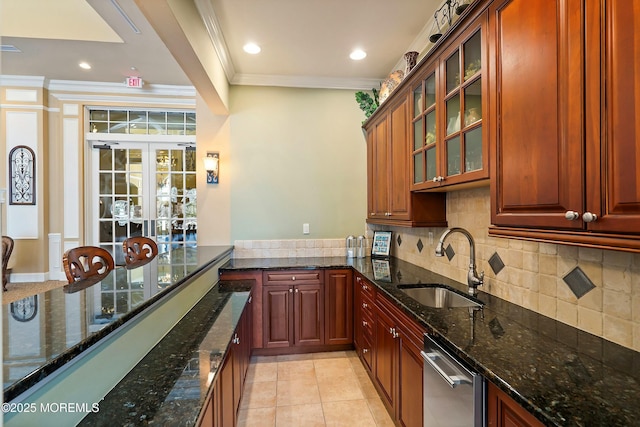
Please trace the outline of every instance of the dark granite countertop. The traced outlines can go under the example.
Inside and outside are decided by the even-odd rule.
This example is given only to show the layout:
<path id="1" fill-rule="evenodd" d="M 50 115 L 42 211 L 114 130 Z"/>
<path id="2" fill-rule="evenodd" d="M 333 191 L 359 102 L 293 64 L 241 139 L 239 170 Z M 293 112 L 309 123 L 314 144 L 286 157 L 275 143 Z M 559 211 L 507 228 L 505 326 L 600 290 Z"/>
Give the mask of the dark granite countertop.
<path id="1" fill-rule="evenodd" d="M 231 253 L 233 246 L 212 246 L 176 249 L 160 254 L 150 263 L 134 269 L 117 268 L 98 283 L 81 286 L 78 283 L 58 288 L 2 306 L 3 314 L 3 333 L 4 401 L 8 402 L 29 389 L 78 356 L 114 331 L 163 298 L 186 285 L 211 265 Z"/>
<path id="2" fill-rule="evenodd" d="M 175 427 L 194 425 L 205 402 L 210 386 L 215 379 L 245 305 L 248 300 L 254 281 L 221 282 L 212 288 L 127 375 L 100 403 L 100 411 L 86 415 L 79 426 L 114 426 L 114 421 L 118 426 L 153 425 L 163 425 Z"/>
<path id="3" fill-rule="evenodd" d="M 640 426 L 640 353 L 613 343 L 480 291 L 478 298 L 486 304 L 482 310 L 470 312 L 468 308 L 442 309 L 426 307 L 404 294 L 398 285 L 440 283 L 466 294 L 466 285 L 393 257 L 387 265 L 377 262 L 375 266 L 370 258 L 352 260 L 341 257 L 325 258 L 234 259 L 223 265 L 220 271 L 230 270 L 328 268 L 352 267 L 374 283 L 403 310 L 434 333 L 442 344 L 473 368 L 506 392 L 545 424 L 552 426 Z"/>

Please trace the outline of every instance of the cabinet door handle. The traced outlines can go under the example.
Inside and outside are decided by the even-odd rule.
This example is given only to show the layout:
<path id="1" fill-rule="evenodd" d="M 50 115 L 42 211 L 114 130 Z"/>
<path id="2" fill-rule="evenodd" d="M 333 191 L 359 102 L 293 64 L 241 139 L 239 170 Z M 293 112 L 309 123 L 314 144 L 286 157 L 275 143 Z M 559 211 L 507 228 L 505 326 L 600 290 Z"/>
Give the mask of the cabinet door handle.
<path id="1" fill-rule="evenodd" d="M 296 287 L 295 292 L 298 293 L 299 291 L 298 287 L 297 289 Z"/>
<path id="2" fill-rule="evenodd" d="M 377 214 L 375 212 L 371 212 L 370 215 L 370 216 L 374 216 Z"/>
<path id="3" fill-rule="evenodd" d="M 580 216 L 578 212 L 574 211 L 567 211 L 565 214 L 565 218 L 568 220 L 572 221 L 573 220 L 577 220 L 579 217 Z"/>
<path id="4" fill-rule="evenodd" d="M 363 285 L 362 288 L 362 289 L 366 291 L 367 289 L 368 291 L 368 286 L 367 285 Z"/>
<path id="5" fill-rule="evenodd" d="M 585 212 L 582 217 L 584 222 L 588 223 L 593 222 L 595 222 L 597 219 L 597 215 L 590 212 Z"/>
<path id="6" fill-rule="evenodd" d="M 293 291 L 293 289 L 291 288 L 289 288 L 289 292 L 292 293 Z"/>

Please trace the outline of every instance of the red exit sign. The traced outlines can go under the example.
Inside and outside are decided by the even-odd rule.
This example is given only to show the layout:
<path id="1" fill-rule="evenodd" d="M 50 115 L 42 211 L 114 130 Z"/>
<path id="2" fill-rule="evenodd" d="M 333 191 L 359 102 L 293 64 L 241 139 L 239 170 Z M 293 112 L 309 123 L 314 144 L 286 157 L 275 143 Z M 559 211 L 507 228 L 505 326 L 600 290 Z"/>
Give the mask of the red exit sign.
<path id="1" fill-rule="evenodd" d="M 143 86 L 143 82 L 141 78 L 139 77 L 127 77 L 126 80 L 126 85 L 127 87 L 136 88 L 140 88 Z"/>

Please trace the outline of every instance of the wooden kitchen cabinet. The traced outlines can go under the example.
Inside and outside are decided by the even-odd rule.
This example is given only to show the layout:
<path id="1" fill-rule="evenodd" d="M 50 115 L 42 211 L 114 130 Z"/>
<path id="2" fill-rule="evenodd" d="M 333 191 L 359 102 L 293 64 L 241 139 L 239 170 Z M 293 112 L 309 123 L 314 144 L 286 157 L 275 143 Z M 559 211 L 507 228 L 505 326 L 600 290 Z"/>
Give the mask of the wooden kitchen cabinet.
<path id="1" fill-rule="evenodd" d="M 398 424 L 409 427 L 423 425 L 423 363 L 420 352 L 423 347 L 423 337 L 426 330 L 403 313 L 382 295 L 378 292 L 376 301 L 375 341 L 374 360 L 374 379 L 383 401 Z"/>
<path id="2" fill-rule="evenodd" d="M 579 0 L 553 1 L 551 8 L 548 1 L 500 0 L 491 4 L 489 25 L 492 29 L 490 44 L 492 95 L 497 101 L 491 105 L 492 133 L 497 137 L 491 152 L 491 183 L 492 225 L 489 234 L 640 252 L 640 176 L 637 165 L 640 154 L 640 133 L 636 132 L 635 110 L 640 107 L 640 76 L 629 72 L 640 60 L 640 50 L 634 36 L 640 31 L 635 12 L 640 8 L 640 0 L 621 2 L 607 0 L 584 2 Z M 528 31 L 522 32 L 522 19 L 527 21 Z"/>
<path id="3" fill-rule="evenodd" d="M 324 281 L 325 333 L 325 343 L 328 345 L 349 345 L 353 343 L 353 314 L 354 310 L 353 303 L 353 273 L 352 269 L 341 269 L 339 270 L 326 270 Z"/>
<path id="4" fill-rule="evenodd" d="M 322 275 L 320 271 L 285 271 L 264 271 L 263 286 L 263 348 L 294 347 L 320 345 L 324 344 L 324 305 Z"/>
<path id="5" fill-rule="evenodd" d="M 251 297 L 242 314 L 222 362 L 210 391 L 202 412 L 196 424 L 200 427 L 218 427 L 235 426 L 237 422 L 237 415 L 242 397 L 242 393 L 251 355 L 252 317 Z"/>
<path id="6" fill-rule="evenodd" d="M 374 338 L 375 303 L 375 287 L 359 274 L 356 273 L 354 283 L 354 345 L 359 356 L 368 372 L 372 375 L 373 365 Z"/>
<path id="7" fill-rule="evenodd" d="M 412 176 L 411 191 L 445 188 L 454 185 L 488 180 L 489 170 L 488 128 L 484 115 L 488 113 L 488 81 L 486 77 L 487 49 L 486 27 L 488 18 L 486 12 L 473 18 L 472 23 L 436 57 L 422 67 L 419 80 L 413 84 L 412 99 Z"/>
<path id="8" fill-rule="evenodd" d="M 251 349 L 261 349 L 263 344 L 263 333 L 262 298 L 263 294 L 262 289 L 263 270 L 255 269 L 257 270 L 226 270 L 220 272 L 220 280 L 253 280 L 254 284 L 252 288 L 251 302 L 252 310 L 251 316 L 252 321 L 251 328 L 251 332 L 252 339 L 250 343 Z"/>
<path id="9" fill-rule="evenodd" d="M 367 222 L 371 223 L 404 226 L 446 226 L 446 200 L 444 195 L 436 194 L 419 194 L 410 192 L 409 111 L 409 94 L 405 91 L 403 95 L 397 95 L 379 108 L 371 119 L 364 126 L 367 136 L 368 202 L 368 215 Z"/>
<path id="10" fill-rule="evenodd" d="M 487 427 L 541 427 L 544 425 L 505 393 L 492 383 L 488 382 L 487 389 Z"/>

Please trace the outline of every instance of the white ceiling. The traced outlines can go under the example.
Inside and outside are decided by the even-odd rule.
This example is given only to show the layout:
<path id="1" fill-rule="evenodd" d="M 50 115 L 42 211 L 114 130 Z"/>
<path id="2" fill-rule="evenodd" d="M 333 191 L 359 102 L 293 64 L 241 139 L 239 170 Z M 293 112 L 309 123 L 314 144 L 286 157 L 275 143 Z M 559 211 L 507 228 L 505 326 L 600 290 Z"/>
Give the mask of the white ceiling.
<path id="1" fill-rule="evenodd" d="M 403 53 L 409 50 L 423 51 L 426 47 L 434 9 L 440 4 L 439 0 L 194 0 L 206 24 L 218 31 L 210 42 L 212 49 L 222 50 L 223 66 L 228 80 L 233 84 L 271 84 L 283 86 L 335 87 L 367 88 L 383 79 L 395 69 L 404 67 Z M 132 0 L 0 0 L 0 32 L 2 44 L 15 46 L 21 53 L 1 52 L 0 75 L 42 76 L 51 80 L 70 80 L 100 82 L 123 82 L 126 76 L 139 75 L 149 84 L 191 85 L 185 74 Z M 241 48 L 248 40 L 261 44 L 262 52 L 254 56 L 245 53 Z M 349 59 L 349 52 L 355 48 L 364 49 L 369 55 L 358 63 Z M 119 5 L 141 34 L 136 34 L 113 4 Z M 79 61 L 89 62 L 93 68 L 88 71 L 78 68 Z"/>

